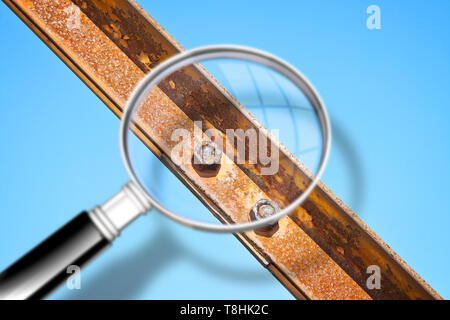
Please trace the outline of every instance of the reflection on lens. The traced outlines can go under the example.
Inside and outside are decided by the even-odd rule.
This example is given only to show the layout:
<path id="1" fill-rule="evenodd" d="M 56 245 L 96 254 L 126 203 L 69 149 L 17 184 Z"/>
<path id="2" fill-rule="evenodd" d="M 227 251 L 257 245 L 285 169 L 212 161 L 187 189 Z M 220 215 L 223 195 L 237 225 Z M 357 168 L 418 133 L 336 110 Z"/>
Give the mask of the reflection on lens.
<path id="1" fill-rule="evenodd" d="M 265 66 L 241 60 L 231 59 L 216 59 L 185 67 L 170 74 L 148 93 L 143 101 L 136 109 L 131 120 L 133 125 L 128 136 L 128 155 L 137 178 L 146 191 L 163 206 L 191 220 L 218 225 L 222 223 L 237 224 L 266 219 L 291 203 L 302 193 L 295 189 L 290 190 L 286 178 L 290 173 L 281 164 L 291 158 L 289 149 L 307 171 L 315 172 L 319 166 L 322 154 L 322 133 L 319 119 L 309 100 L 298 87 L 283 75 Z M 214 209 L 220 207 L 227 214 L 214 217 L 205 207 L 203 202 Z M 278 225 L 271 224 L 258 232 L 276 232 Z M 306 188 L 309 177 L 292 177 L 303 181 L 302 188 Z M 240 112 L 251 113 L 250 121 L 242 118 Z M 206 196 L 198 200 L 189 189 Z"/>

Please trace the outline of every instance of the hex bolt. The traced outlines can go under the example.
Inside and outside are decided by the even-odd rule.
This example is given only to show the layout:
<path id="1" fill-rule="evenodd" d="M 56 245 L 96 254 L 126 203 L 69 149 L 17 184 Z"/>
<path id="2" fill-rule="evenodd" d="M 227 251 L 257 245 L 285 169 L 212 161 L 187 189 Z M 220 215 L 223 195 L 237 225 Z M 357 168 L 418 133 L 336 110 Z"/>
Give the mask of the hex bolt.
<path id="1" fill-rule="evenodd" d="M 280 212 L 280 208 L 272 201 L 267 199 L 261 199 L 253 206 L 250 212 L 250 220 L 254 221 L 258 221 L 273 215 Z M 278 221 L 275 224 L 264 227 L 254 231 L 259 235 L 270 237 L 279 229 Z"/>
<path id="2" fill-rule="evenodd" d="M 205 177 L 212 177 L 216 175 L 220 169 L 221 165 L 222 153 L 221 149 L 214 142 L 208 141 L 202 141 L 196 145 L 194 151 L 192 159 L 192 163 L 194 168 L 200 176 Z"/>

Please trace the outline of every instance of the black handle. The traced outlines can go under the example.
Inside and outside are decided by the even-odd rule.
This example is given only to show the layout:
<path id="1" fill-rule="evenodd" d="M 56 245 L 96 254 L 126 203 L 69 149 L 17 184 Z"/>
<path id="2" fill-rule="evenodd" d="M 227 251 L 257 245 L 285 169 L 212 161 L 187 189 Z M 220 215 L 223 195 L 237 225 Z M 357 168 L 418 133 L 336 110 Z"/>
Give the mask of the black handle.
<path id="1" fill-rule="evenodd" d="M 0 274 L 0 299 L 39 299 L 43 298 L 49 294 L 67 279 L 71 274 L 66 270 L 69 266 L 74 265 L 81 268 L 110 245 L 111 243 L 97 228 L 89 216 L 87 212 L 83 212 L 72 220 Z"/>

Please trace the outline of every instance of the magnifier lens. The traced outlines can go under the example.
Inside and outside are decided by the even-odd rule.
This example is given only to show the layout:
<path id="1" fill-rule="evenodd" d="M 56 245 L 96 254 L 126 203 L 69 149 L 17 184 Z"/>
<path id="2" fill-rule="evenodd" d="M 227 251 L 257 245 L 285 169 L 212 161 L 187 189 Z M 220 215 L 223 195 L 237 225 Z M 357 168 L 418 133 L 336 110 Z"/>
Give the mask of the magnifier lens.
<path id="1" fill-rule="evenodd" d="M 212 59 L 182 67 L 166 76 L 154 87 L 145 93 L 140 103 L 136 105 L 129 119 L 126 150 L 130 165 L 139 184 L 162 207 L 178 214 L 181 219 L 208 224 L 215 227 L 225 224 L 240 224 L 256 221 L 266 220 L 291 203 L 286 200 L 271 200 L 264 190 L 266 180 L 279 179 L 280 161 L 290 151 L 298 158 L 305 168 L 313 173 L 317 171 L 322 157 L 323 137 L 318 115 L 308 99 L 298 86 L 282 74 L 264 65 L 237 59 Z M 234 108 L 249 112 L 256 120 L 243 124 L 234 120 L 234 111 L 229 111 L 229 103 L 235 104 Z M 216 208 L 225 208 L 226 216 L 215 211 L 215 217 L 201 202 Z M 206 196 L 198 198 L 188 189 L 195 189 Z M 254 175 L 255 171 L 263 175 L 262 180 Z M 259 123 L 268 130 L 259 130 Z M 204 79 L 211 77 L 215 79 L 211 82 Z"/>
<path id="2" fill-rule="evenodd" d="M 312 106 L 303 92 L 292 82 L 283 75 L 263 65 L 241 60 L 223 59 L 216 59 L 203 62 L 202 64 L 211 74 L 217 80 L 251 113 L 253 117 L 269 131 L 312 172 L 316 172 L 320 162 L 322 143 L 322 134 L 319 119 Z"/>

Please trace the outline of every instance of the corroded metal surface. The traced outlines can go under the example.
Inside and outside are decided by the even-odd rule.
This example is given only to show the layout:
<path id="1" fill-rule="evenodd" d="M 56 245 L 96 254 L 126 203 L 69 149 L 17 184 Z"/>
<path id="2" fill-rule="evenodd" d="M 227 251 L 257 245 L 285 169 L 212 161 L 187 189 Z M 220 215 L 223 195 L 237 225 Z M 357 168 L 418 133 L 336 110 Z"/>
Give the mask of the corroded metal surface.
<path id="1" fill-rule="evenodd" d="M 279 221 L 279 230 L 269 238 L 251 232 L 235 235 L 297 298 L 326 299 L 440 299 L 437 294 L 323 184 L 319 184 L 306 203 L 290 216 Z M 244 129 L 255 128 L 267 133 L 248 112 L 201 68 L 191 67 L 179 71 L 153 90 L 140 109 L 136 132 L 144 142 L 220 220 L 231 222 L 247 221 L 250 210 L 259 199 L 270 199 L 282 207 L 298 196 L 310 180 L 311 174 L 281 145 L 279 174 L 271 176 L 261 175 L 261 165 L 236 164 L 234 159 L 224 156 L 220 170 L 215 177 L 201 177 L 191 165 L 171 163 L 169 155 L 176 142 L 170 140 L 173 129 L 182 128 L 192 132 L 195 120 L 202 120 L 206 129 L 213 128 L 224 137 L 225 129 Z M 158 63 L 184 49 L 133 1 L 127 0 L 10 0 L 5 2 L 119 117 L 128 97 L 139 80 Z M 382 289 L 370 291 L 366 286 L 366 268 L 371 265 L 379 265 L 382 277 Z M 189 141 L 193 146 L 200 141 Z"/>

